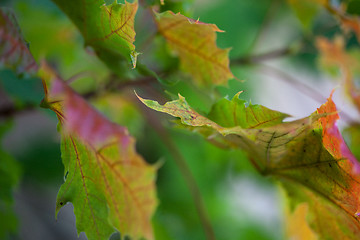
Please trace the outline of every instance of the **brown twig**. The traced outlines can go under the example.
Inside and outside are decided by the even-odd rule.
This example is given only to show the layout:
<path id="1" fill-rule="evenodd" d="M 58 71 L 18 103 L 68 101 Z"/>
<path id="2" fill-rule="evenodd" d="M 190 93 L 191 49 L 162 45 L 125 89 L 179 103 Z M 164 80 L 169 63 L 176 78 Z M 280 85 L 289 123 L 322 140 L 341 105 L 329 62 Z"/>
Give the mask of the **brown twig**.
<path id="1" fill-rule="evenodd" d="M 231 60 L 231 64 L 233 65 L 242 64 L 254 64 L 262 62 L 268 60 L 273 60 L 279 58 L 288 56 L 294 52 L 292 48 L 291 47 L 287 47 L 287 48 L 273 50 L 268 52 L 251 56 L 247 56 L 238 58 Z"/>
<path id="2" fill-rule="evenodd" d="M 29 111 L 35 110 L 37 106 L 36 106 L 32 104 L 28 104 L 22 107 L 18 108 L 11 104 L 4 107 L 0 108 L 0 118 L 7 118 L 14 117 L 15 115 Z"/>

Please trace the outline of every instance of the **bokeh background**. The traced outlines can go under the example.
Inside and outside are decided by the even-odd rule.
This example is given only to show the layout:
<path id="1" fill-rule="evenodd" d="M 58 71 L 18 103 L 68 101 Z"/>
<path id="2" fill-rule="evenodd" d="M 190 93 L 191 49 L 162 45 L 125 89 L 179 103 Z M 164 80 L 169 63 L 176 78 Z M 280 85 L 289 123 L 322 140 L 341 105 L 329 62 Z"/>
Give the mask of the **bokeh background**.
<path id="1" fill-rule="evenodd" d="M 330 80 L 330 76 L 322 74 L 319 70 L 316 51 L 313 40 L 317 35 L 334 36 L 339 30 L 338 23 L 325 11 L 320 11 L 309 26 L 301 22 L 286 0 L 207 0 L 187 1 L 165 0 L 166 6 L 187 16 L 208 23 L 213 23 L 226 32 L 217 34 L 218 47 L 230 49 L 231 69 L 237 78 L 229 81 L 228 86 L 216 86 L 217 95 L 209 94 L 194 85 L 186 77 L 175 74 L 169 76 L 161 87 L 170 97 L 180 92 L 195 109 L 207 113 L 217 97 L 231 97 L 243 90 L 240 98 L 290 114 L 295 118 L 305 117 L 315 111 L 338 83 Z M 214 229 L 219 239 L 272 240 L 285 239 L 285 216 L 284 203 L 286 199 L 274 180 L 260 175 L 251 165 L 242 151 L 217 148 L 198 135 L 176 127 L 165 115 L 146 112 L 157 116 L 164 125 L 189 166 L 198 184 Z M 25 239 L 29 240 L 48 239 L 77 239 L 73 206 L 69 204 L 63 208 L 55 220 L 55 201 L 58 190 L 64 179 L 59 146 L 60 141 L 55 113 L 36 107 L 6 116 L 0 116 L 2 125 L 12 119 L 12 126 L 2 138 L 2 148 L 16 159 L 21 169 L 21 179 L 15 191 L 14 209 L 18 217 L 18 231 L 11 234 L 8 239 Z M 206 239 L 190 193 L 179 170 L 167 148 L 144 116 L 144 110 L 134 98 L 133 89 L 145 96 L 149 95 L 146 87 L 129 85 L 122 88 L 119 92 L 92 99 L 94 105 L 112 120 L 128 127 L 132 135 L 136 137 L 138 151 L 149 163 L 164 162 L 158 173 L 157 185 L 160 204 L 153 219 L 156 239 Z M 45 59 L 53 65 L 65 79 L 76 78 L 72 85 L 80 94 L 97 91 L 111 74 L 107 68 L 90 49 L 84 49 L 82 37 L 70 20 L 49 0 L 13 0 L 0 2 L 1 6 L 13 8 L 23 33 L 37 62 Z M 10 104 L 39 104 L 43 96 L 41 83 L 37 79 L 29 80 L 26 86 L 22 85 L 11 72 L 0 71 L 0 110 Z M 136 50 L 143 53 L 138 58 L 153 68 L 160 68 L 167 64 L 177 64 L 175 59 L 157 61 L 164 54 L 154 47 L 164 43 L 155 37 L 151 39 L 148 35 L 155 26 L 147 21 L 147 16 L 140 8 L 136 22 Z M 342 110 L 355 119 L 356 113 L 338 90 L 335 94 L 335 101 Z M 250 57 L 285 50 L 290 53 L 276 55 L 253 63 L 249 62 Z M 86 239 L 82 232 L 78 238 Z M 0 219 L 1 224 L 8 219 Z M 150 45 L 148 38 L 154 41 Z"/>

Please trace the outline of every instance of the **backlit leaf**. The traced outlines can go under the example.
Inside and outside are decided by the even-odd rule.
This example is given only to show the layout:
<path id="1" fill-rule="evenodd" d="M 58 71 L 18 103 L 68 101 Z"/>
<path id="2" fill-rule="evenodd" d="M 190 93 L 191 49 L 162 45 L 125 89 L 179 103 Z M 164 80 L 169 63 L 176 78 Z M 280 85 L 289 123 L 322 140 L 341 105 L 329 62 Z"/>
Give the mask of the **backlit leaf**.
<path id="1" fill-rule="evenodd" d="M 227 127 L 234 127 L 239 126 L 243 128 L 261 128 L 281 123 L 286 117 L 290 117 L 289 115 L 276 111 L 272 110 L 260 105 L 252 105 L 251 103 L 246 106 L 246 101 L 239 98 L 240 92 L 235 95 L 231 101 L 224 98 L 219 101 L 213 106 L 211 111 L 208 117 L 222 126 Z"/>
<path id="2" fill-rule="evenodd" d="M 56 213 L 69 201 L 73 204 L 76 217 L 76 224 L 78 232 L 84 231 L 89 239 L 108 239 L 115 230 L 120 231 L 122 236 L 128 235 L 135 239 L 143 237 L 147 239 L 153 239 L 151 219 L 157 204 L 155 193 L 155 178 L 157 167 L 148 165 L 135 150 L 135 140 L 128 133 L 126 128 L 111 122 L 99 113 L 69 87 L 48 67 L 44 66 L 42 72 L 46 96 L 42 105 L 48 107 L 56 113 L 61 124 L 62 132 L 61 150 L 63 163 L 65 168 L 65 182 L 61 187 L 57 196 Z"/>
<path id="3" fill-rule="evenodd" d="M 135 38 L 134 21 L 138 6 L 137 0 L 133 3 L 125 2 L 125 4 L 121 4 L 116 1 L 109 5 L 106 5 L 104 0 L 75 0 L 71 1 L 53 0 L 69 17 L 77 27 L 83 36 L 85 41 L 85 45 L 93 48 L 97 54 L 109 67 L 113 71 L 121 74 L 121 71 L 124 67 L 124 59 L 131 63 L 135 69 L 138 52 L 136 53 L 134 44 Z"/>
<path id="4" fill-rule="evenodd" d="M 234 77 L 229 68 L 229 62 L 228 55 L 229 49 L 219 49 L 216 45 L 216 32 L 223 32 L 214 24 L 209 24 L 201 22 L 197 20 L 190 19 L 184 16 L 179 13 L 175 14 L 170 11 L 163 12 L 165 13 L 156 14 L 156 20 L 160 34 L 165 38 L 170 47 L 179 57 L 181 62 L 181 66 L 184 71 L 190 73 L 193 78 L 201 85 L 221 84 L 226 84 L 228 80 Z"/>
<path id="5" fill-rule="evenodd" d="M 4 67 L 12 69 L 18 74 L 26 73 L 31 74 L 35 74 L 38 68 L 36 63 L 28 48 L 28 46 L 22 35 L 14 14 L 10 9 L 4 8 L 0 8 L 0 67 Z"/>
<path id="6" fill-rule="evenodd" d="M 228 108 L 229 104 L 227 101 L 221 101 L 215 105 L 209 115 L 214 121 L 197 113 L 186 102 L 184 98 L 161 105 L 151 100 L 140 99 L 145 104 L 151 108 L 180 118 L 183 124 L 189 125 L 193 128 L 207 129 L 205 136 L 210 137 L 217 133 L 222 138 L 224 143 L 244 150 L 258 171 L 264 175 L 270 175 L 279 180 L 293 199 L 293 204 L 307 202 L 309 209 L 309 222 L 311 227 L 321 239 L 358 239 L 360 235 L 360 223 L 358 218 L 360 207 L 360 189 L 359 164 L 350 152 L 339 133 L 335 122 L 338 118 L 336 108 L 330 97 L 327 103 L 322 106 L 314 113 L 306 118 L 290 122 L 281 122 L 287 115 L 261 107 L 245 106 L 243 101 L 232 99 L 233 111 L 220 111 L 215 109 Z M 230 120 L 226 124 L 230 127 L 223 127 L 217 119 L 234 118 L 235 114 L 241 117 L 246 124 Z"/>

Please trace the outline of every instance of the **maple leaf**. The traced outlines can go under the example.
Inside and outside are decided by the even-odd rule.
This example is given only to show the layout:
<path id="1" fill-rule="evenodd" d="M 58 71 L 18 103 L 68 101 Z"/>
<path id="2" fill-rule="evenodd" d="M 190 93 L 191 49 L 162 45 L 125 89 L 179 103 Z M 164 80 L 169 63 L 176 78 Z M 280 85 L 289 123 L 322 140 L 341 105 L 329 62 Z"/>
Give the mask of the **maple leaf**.
<path id="1" fill-rule="evenodd" d="M 354 83 L 354 72 L 359 69 L 360 65 L 359 61 L 346 52 L 344 48 L 344 41 L 342 37 L 338 36 L 331 42 L 325 38 L 321 37 L 317 38 L 316 45 L 320 53 L 320 61 L 323 65 L 328 66 L 336 66 L 341 70 L 345 92 L 349 95 L 351 100 L 360 112 L 360 90 Z"/>
<path id="2" fill-rule="evenodd" d="M 156 20 L 160 34 L 165 38 L 170 47 L 179 57 L 181 62 L 181 66 L 184 71 L 190 73 L 192 77 L 202 85 L 221 84 L 225 84 L 230 79 L 234 77 L 229 68 L 229 62 L 228 55 L 229 49 L 219 49 L 216 45 L 216 36 L 215 32 L 223 32 L 214 24 L 209 24 L 188 18 L 179 13 L 175 14 L 171 11 L 167 11 L 156 15 Z"/>
<path id="3" fill-rule="evenodd" d="M 24 39 L 15 17 L 14 13 L 10 9 L 4 8 L 0 8 L 0 65 L 13 69 L 17 74 L 24 74 L 22 73 L 35 74 L 37 71 L 38 67 L 34 59 L 29 50 L 28 45 Z"/>
<path id="4" fill-rule="evenodd" d="M 135 68 L 138 54 L 135 50 L 135 46 L 133 43 L 135 40 L 134 19 L 138 8 L 138 4 L 137 0 L 131 3 L 125 1 L 125 4 L 121 4 L 116 1 L 109 5 L 106 5 L 104 0 L 75 0 L 69 1 L 53 0 L 69 17 L 74 23 L 81 33 L 85 41 L 85 45 L 93 48 L 99 57 L 101 59 L 107 64 L 110 69 L 117 73 L 122 74 L 123 64 L 123 60 L 124 56 L 128 62 L 132 62 L 133 68 Z"/>
<path id="5" fill-rule="evenodd" d="M 69 201 L 74 205 L 74 212 L 77 219 L 76 224 L 78 232 L 84 231 L 89 239 L 106 239 L 116 230 L 120 231 L 122 235 L 129 235 L 136 240 L 142 237 L 153 239 L 151 223 L 151 217 L 155 210 L 157 203 L 155 191 L 155 178 L 157 166 L 148 165 L 135 150 L 135 140 L 128 133 L 126 128 L 111 122 L 99 113 L 60 79 L 48 66 L 44 65 L 41 71 L 44 84 L 45 94 L 43 105 L 51 109 L 56 113 L 62 128 L 62 137 L 61 146 L 62 158 L 65 169 L 65 182 L 61 187 L 57 196 L 56 213 Z"/>
<path id="6" fill-rule="evenodd" d="M 255 107 L 250 105 L 246 107 L 243 101 L 237 100 L 237 95 L 232 101 L 226 100 L 217 102 L 209 114 L 213 120 L 199 114 L 190 107 L 182 97 L 177 100 L 161 105 L 154 101 L 139 98 L 144 104 L 154 109 L 180 118 L 183 124 L 202 129 L 201 133 L 208 137 L 217 133 L 217 137 L 221 137 L 224 143 L 244 150 L 258 171 L 264 175 L 270 175 L 281 182 L 293 200 L 293 204 L 304 202 L 308 204 L 310 212 L 309 221 L 311 228 L 323 239 L 358 239 L 360 235 L 360 224 L 359 220 L 360 200 L 358 196 L 360 192 L 360 178 L 358 174 L 359 164 L 348 149 L 340 135 L 335 123 L 338 117 L 336 108 L 330 97 L 327 103 L 322 106 L 314 113 L 306 118 L 290 122 L 281 122 L 288 115 L 259 106 Z M 221 120 L 234 118 L 238 121 L 228 120 Z"/>

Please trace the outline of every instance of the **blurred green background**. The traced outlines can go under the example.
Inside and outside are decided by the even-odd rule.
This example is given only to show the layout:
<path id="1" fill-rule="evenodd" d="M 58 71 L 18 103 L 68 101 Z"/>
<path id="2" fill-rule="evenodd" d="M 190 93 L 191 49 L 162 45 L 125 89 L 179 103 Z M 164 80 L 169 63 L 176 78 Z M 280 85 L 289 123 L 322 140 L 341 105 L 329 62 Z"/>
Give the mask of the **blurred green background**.
<path id="1" fill-rule="evenodd" d="M 230 66 L 237 79 L 230 80 L 227 86 L 216 87 L 214 93 L 207 92 L 191 83 L 187 77 L 177 73 L 168 75 L 165 84 L 155 83 L 155 87 L 167 92 L 169 97 L 181 93 L 195 109 L 206 113 L 219 97 L 232 96 L 242 90 L 241 98 L 289 113 L 296 117 L 303 117 L 314 111 L 319 103 L 291 85 L 276 79 L 276 75 L 264 74 L 258 65 L 246 63 L 247 57 L 280 49 L 289 49 L 295 53 L 269 61 L 269 65 L 290 71 L 298 78 L 321 88 L 326 97 L 335 84 L 324 84 L 317 70 L 315 50 L 311 41 L 317 33 L 332 37 L 339 29 L 334 26 L 334 20 L 321 11 L 311 25 L 301 23 L 287 3 L 280 0 L 228 0 L 166 1 L 162 8 L 180 11 L 189 17 L 208 23 L 213 23 L 226 32 L 217 34 L 219 48 L 231 48 L 230 58 L 245 63 Z M 190 168 L 198 184 L 213 226 L 217 239 L 273 240 L 284 239 L 284 222 L 283 197 L 273 181 L 258 174 L 241 151 L 217 148 L 196 134 L 174 127 L 169 118 L 157 113 L 152 113 L 162 121 Z M 76 239 L 75 217 L 70 204 L 60 211 L 55 221 L 55 202 L 57 191 L 63 181 L 63 168 L 60 156 L 59 138 L 56 115 L 51 111 L 36 108 L 29 111 L 23 111 L 12 116 L 13 124 L 2 139 L 2 148 L 18 161 L 21 169 L 21 179 L 16 189 L 14 206 L 18 219 L 18 231 L 12 232 L 8 239 Z M 158 173 L 157 185 L 160 204 L 153 219 L 156 239 L 206 239 L 191 196 L 182 176 L 169 151 L 157 134 L 147 122 L 142 109 L 134 98 L 133 88 L 143 96 L 149 95 L 145 87 L 123 87 L 121 92 L 103 95 L 99 98 L 93 98 L 92 103 L 113 121 L 126 126 L 136 138 L 138 152 L 149 162 L 164 162 Z M 65 80 L 77 75 L 72 85 L 80 94 L 98 90 L 112 74 L 90 49 L 85 49 L 82 37 L 70 20 L 50 0 L 14 0 L 1 2 L 1 6 L 13 7 L 24 36 L 37 62 L 45 59 L 55 66 Z M 2 70 L 0 74 L 0 108 L 11 102 L 18 106 L 30 103 L 39 104 L 43 96 L 41 82 L 37 79 L 26 79 L 26 85 L 22 85 L 11 71 Z M 139 9 L 135 29 L 137 33 L 135 44 L 140 53 L 139 61 L 155 69 L 170 69 L 178 64 L 177 60 L 168 56 L 164 57 L 165 48 L 151 48 L 163 45 L 163 41 L 155 36 L 150 47 L 145 44 L 154 25 L 144 25 L 146 15 L 143 9 Z M 328 29 L 322 29 L 327 20 Z M 119 98 L 128 100 L 120 104 Z M 8 220 L 0 219 L 0 225 Z M 83 232 L 78 238 L 85 239 Z M 0 118 L 2 124 L 6 118 Z"/>

